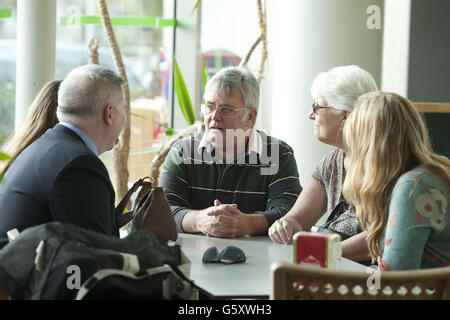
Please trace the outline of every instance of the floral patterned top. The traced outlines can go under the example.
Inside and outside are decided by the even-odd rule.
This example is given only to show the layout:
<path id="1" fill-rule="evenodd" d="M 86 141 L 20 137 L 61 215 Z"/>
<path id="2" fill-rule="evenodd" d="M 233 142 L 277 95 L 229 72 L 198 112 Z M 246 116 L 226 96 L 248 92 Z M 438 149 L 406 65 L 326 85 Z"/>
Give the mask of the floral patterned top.
<path id="1" fill-rule="evenodd" d="M 389 206 L 389 216 L 385 234 L 383 255 L 378 267 L 383 271 L 417 269 L 450 266 L 450 216 L 449 212 L 450 190 L 443 180 L 428 169 L 419 167 L 403 175 L 397 182 L 393 190 Z"/>

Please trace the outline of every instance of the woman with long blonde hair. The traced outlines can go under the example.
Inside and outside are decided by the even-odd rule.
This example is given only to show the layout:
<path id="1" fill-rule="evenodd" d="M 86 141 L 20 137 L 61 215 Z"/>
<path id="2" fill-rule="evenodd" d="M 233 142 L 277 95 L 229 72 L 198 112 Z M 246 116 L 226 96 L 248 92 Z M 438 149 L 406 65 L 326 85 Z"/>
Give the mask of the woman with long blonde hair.
<path id="1" fill-rule="evenodd" d="M 47 83 L 41 90 L 35 98 L 29 110 L 25 121 L 23 125 L 9 141 L 5 145 L 5 151 L 11 156 L 11 160 L 5 164 L 3 168 L 1 168 L 1 173 L 4 175 L 16 157 L 27 147 L 42 135 L 49 129 L 54 127 L 58 122 L 56 111 L 58 103 L 58 90 L 62 80 L 54 80 Z"/>
<path id="2" fill-rule="evenodd" d="M 429 268 L 448 265 L 450 261 L 450 216 L 449 212 L 450 198 L 450 159 L 432 152 L 426 127 L 414 105 L 404 97 L 394 93 L 377 92 L 364 95 L 359 98 L 344 127 L 344 141 L 350 160 L 349 168 L 343 189 L 344 197 L 356 206 L 356 213 L 363 227 L 367 232 L 367 240 L 372 261 L 378 260 L 380 270 L 399 270 Z"/>

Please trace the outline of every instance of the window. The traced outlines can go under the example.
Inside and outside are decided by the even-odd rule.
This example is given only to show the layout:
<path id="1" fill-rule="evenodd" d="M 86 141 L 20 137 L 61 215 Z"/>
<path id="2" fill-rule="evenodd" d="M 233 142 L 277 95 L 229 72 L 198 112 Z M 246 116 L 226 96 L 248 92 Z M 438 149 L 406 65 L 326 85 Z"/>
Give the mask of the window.
<path id="1" fill-rule="evenodd" d="M 168 124 L 170 117 L 169 100 L 170 102 L 169 82 L 171 71 L 174 18 L 173 1 L 161 0 L 152 1 L 138 0 L 121 1 L 117 0 L 108 0 L 107 4 L 116 39 L 120 49 L 130 88 L 131 120 L 130 154 L 128 163 L 130 184 L 144 176 L 148 175 L 150 163 L 164 138 L 165 128 Z M 64 78 L 71 69 L 88 63 L 88 43 L 95 37 L 98 41 L 99 47 L 98 52 L 99 64 L 115 70 L 111 51 L 99 17 L 99 12 L 96 1 L 74 0 L 59 0 L 57 5 L 56 74 L 56 78 Z M 112 152 L 108 152 L 102 155 L 102 159 L 110 171 L 112 160 Z"/>
<path id="2" fill-rule="evenodd" d="M 13 133 L 14 129 L 15 102 L 15 75 L 16 71 L 15 64 L 15 50 L 16 28 L 16 0 L 3 0 L 0 6 L 0 92 L 0 135 L 2 138 L 0 142 L 1 147 L 8 137 Z"/>
<path id="3" fill-rule="evenodd" d="M 209 0 L 207 1 L 202 1 L 201 44 L 206 65 L 209 77 L 213 75 L 223 67 L 234 66 L 238 65 L 245 57 L 250 48 L 259 36 L 260 32 L 258 28 L 257 19 L 257 9 L 255 1 L 251 1 L 229 0 L 225 1 L 217 0 Z M 249 62 L 249 66 L 252 71 L 252 62 L 258 62 L 259 52 L 253 54 L 254 58 Z"/>

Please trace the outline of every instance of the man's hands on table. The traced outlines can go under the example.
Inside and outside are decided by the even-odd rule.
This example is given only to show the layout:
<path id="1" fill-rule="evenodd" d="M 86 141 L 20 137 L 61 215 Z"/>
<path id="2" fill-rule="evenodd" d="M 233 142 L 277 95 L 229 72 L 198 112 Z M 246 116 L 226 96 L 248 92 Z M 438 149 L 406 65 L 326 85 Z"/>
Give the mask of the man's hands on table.
<path id="1" fill-rule="evenodd" d="M 188 212 L 184 217 L 182 221 L 182 227 L 185 232 L 194 233 L 200 232 L 208 236 L 226 238 L 235 238 L 247 235 L 254 235 L 267 233 L 268 224 L 266 218 L 260 214 L 246 214 L 239 210 L 236 204 L 222 204 L 219 200 L 215 200 L 214 205 L 202 210 L 193 210 Z"/>
<path id="2" fill-rule="evenodd" d="M 236 204 L 223 204 L 218 200 L 214 200 L 214 206 L 207 208 L 198 215 L 197 226 L 198 230 L 208 236 L 231 238 L 240 237 L 247 234 L 247 218 L 245 213 L 243 213 L 238 209 Z"/>

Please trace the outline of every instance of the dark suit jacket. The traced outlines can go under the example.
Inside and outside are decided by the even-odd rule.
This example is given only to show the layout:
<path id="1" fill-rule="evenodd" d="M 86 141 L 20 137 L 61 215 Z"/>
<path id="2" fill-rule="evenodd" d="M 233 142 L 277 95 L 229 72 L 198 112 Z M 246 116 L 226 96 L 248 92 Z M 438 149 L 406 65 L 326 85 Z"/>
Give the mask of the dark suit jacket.
<path id="1" fill-rule="evenodd" d="M 0 184 L 0 248 L 2 242 L 8 241 L 6 232 L 15 228 L 21 231 L 29 227 L 48 222 L 57 221 L 69 223 L 94 231 L 109 235 L 119 236 L 118 228 L 116 220 L 114 204 L 115 194 L 106 168 L 102 162 L 85 144 L 77 134 L 62 125 L 58 124 L 53 129 L 49 129 L 46 133 L 22 152 L 13 163 L 6 173 L 3 180 Z"/>

